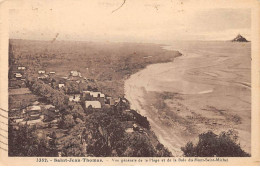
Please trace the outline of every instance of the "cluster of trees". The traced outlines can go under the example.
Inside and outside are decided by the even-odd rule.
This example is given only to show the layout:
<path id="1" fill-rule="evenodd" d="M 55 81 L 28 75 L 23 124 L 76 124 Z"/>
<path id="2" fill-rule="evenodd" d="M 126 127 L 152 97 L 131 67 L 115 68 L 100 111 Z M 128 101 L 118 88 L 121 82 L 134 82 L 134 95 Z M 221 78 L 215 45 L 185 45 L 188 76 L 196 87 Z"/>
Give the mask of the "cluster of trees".
<path id="1" fill-rule="evenodd" d="M 134 116 L 137 123 L 141 126 L 147 129 L 150 129 L 150 124 L 148 120 L 147 121 L 147 117 L 143 116 L 135 111 L 136 110 L 131 110 L 130 113 L 132 113 Z"/>
<path id="2" fill-rule="evenodd" d="M 56 107 L 56 109 L 58 109 L 61 114 L 61 119 L 59 120 L 59 124 L 60 128 L 68 129 L 68 128 L 72 127 L 77 123 L 82 120 L 84 120 L 85 116 L 86 116 L 84 110 L 80 104 L 73 102 L 69 102 L 69 100 L 68 96 L 61 91 L 59 91 L 44 83 L 43 81 L 31 78 L 27 78 L 27 84 L 31 91 L 36 94 L 41 96 Z M 44 115 L 48 114 L 47 117 L 50 116 L 50 118 L 54 116 L 52 112 L 48 112 Z"/>
<path id="3" fill-rule="evenodd" d="M 213 156 L 222 157 L 248 157 L 251 155 L 242 150 L 240 146 L 237 142 L 237 135 L 232 130 L 228 130 L 230 131 L 219 133 L 221 134 L 217 135 L 211 131 L 206 132 L 199 135 L 199 139 L 198 143 L 194 145 L 192 142 L 188 142 L 185 147 L 180 148 L 184 153 L 185 156 L 190 157 L 215 157 Z"/>
<path id="4" fill-rule="evenodd" d="M 35 79 L 36 78 L 27 78 L 27 85 L 30 89 L 31 91 L 37 95 L 39 95 L 45 98 L 48 102 L 52 103 L 55 107 L 61 110 L 65 110 L 68 104 L 69 100 L 68 96 L 67 96 L 62 92 L 54 89 L 50 86 L 44 83 L 43 81 Z"/>
<path id="5" fill-rule="evenodd" d="M 135 110 L 131 110 L 127 112 L 123 110 L 119 111 L 113 111 L 117 113 L 113 113 L 116 114 L 120 119 L 120 121 L 133 121 L 140 125 L 142 127 L 149 130 L 151 127 L 149 122 L 147 118 L 148 117 L 143 116 L 136 111 Z"/>
<path id="6" fill-rule="evenodd" d="M 43 133 L 38 133 L 36 132 L 36 128 L 29 127 L 28 125 L 20 125 L 19 127 L 15 128 L 9 124 L 8 135 L 8 146 L 9 151 L 8 149 L 9 156 L 45 156 L 49 157 L 53 156 L 57 156 L 57 147 L 56 140 L 57 138 L 55 132 L 50 135 L 51 140 L 48 140 L 46 135 Z"/>
<path id="7" fill-rule="evenodd" d="M 74 156 L 86 156 L 107 157 L 111 156 L 132 157 L 167 157 L 172 156 L 170 152 L 160 143 L 154 146 L 154 143 L 152 143 L 152 139 L 148 135 L 136 132 L 129 134 L 125 133 L 124 128 L 124 124 L 119 117 L 114 114 L 111 109 L 111 112 L 96 112 L 88 115 L 83 123 L 77 124 L 71 129 L 70 133 L 74 136 L 64 142 L 63 154 Z"/>

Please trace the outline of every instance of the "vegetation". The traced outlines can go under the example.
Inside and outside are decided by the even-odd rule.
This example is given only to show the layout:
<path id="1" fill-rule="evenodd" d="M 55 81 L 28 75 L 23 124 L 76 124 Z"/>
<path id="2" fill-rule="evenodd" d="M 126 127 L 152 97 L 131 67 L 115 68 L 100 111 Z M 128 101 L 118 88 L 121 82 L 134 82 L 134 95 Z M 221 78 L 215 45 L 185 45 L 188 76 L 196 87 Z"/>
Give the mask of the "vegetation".
<path id="1" fill-rule="evenodd" d="M 81 123 L 76 125 L 71 129 L 69 133 L 70 137 L 64 140 L 63 145 L 63 154 L 74 156 L 85 156 L 108 157 L 112 156 L 131 157 L 168 157 L 172 154 L 161 144 L 157 141 L 155 144 L 152 140 L 157 138 L 148 131 L 148 135 L 136 132 L 132 133 L 125 133 L 124 128 L 124 123 L 121 122 L 118 117 L 114 115 L 109 112 L 95 112 L 87 116 L 85 123 Z"/>
<path id="2" fill-rule="evenodd" d="M 128 114 L 124 114 L 124 108 L 117 108 L 113 107 L 107 108 L 103 108 L 99 110 L 89 109 L 83 109 L 82 105 L 78 103 L 68 101 L 68 96 L 62 91 L 58 91 L 42 81 L 34 78 L 27 78 L 27 84 L 33 93 L 43 98 L 44 100 L 58 108 L 61 116 L 58 120 L 58 127 L 67 131 L 67 133 L 63 140 L 59 142 L 59 147 L 62 147 L 62 154 L 65 156 L 96 156 L 100 157 L 105 156 L 133 156 L 138 157 L 171 156 L 171 153 L 162 145 L 158 141 L 153 133 L 149 131 L 150 125 L 146 117 L 139 114 L 135 110 L 130 110 Z M 24 141 L 22 145 L 28 145 L 24 147 L 35 145 L 30 149 L 30 153 L 26 152 L 26 150 L 19 148 L 23 154 L 19 153 L 15 150 L 10 155 L 23 156 L 46 156 L 57 155 L 57 143 L 50 142 L 43 137 L 40 141 L 28 142 Z M 11 138 L 15 138 L 11 144 L 17 144 L 20 137 L 20 134 L 25 132 L 25 128 L 30 135 L 28 135 L 22 139 L 38 140 L 35 130 L 29 132 L 30 128 L 23 126 L 19 126 L 18 131 L 10 129 Z M 131 121 L 134 122 L 146 130 L 146 133 L 140 133 L 136 131 L 132 133 L 126 133 L 125 130 L 127 121 Z M 44 118 L 43 122 L 50 122 L 56 118 L 56 114 L 54 111 L 43 109 Z M 58 139 L 54 133 L 53 138 Z M 38 151 L 40 148 L 45 150 Z M 130 106 L 126 105 L 126 109 Z M 37 147 L 41 144 L 41 147 Z"/>
<path id="3" fill-rule="evenodd" d="M 9 126 L 8 135 L 9 141 L 8 145 L 9 149 L 8 154 L 9 152 L 9 156 L 48 156 L 57 156 L 56 143 L 56 137 L 54 133 L 52 136 L 51 141 L 48 140 L 46 135 L 42 133 L 38 133 L 36 132 L 36 128 L 30 128 L 27 124 L 25 125 L 21 125 L 17 128 L 13 128 L 10 124 Z"/>
<path id="4" fill-rule="evenodd" d="M 183 151 L 185 156 L 190 157 L 212 157 L 216 156 L 217 157 L 249 157 L 250 155 L 241 149 L 240 145 L 237 142 L 237 135 L 231 130 L 227 131 L 229 132 L 223 132 L 218 135 L 215 134 L 211 131 L 204 133 L 199 135 L 199 141 L 195 146 L 192 142 L 188 142 L 185 147 L 182 147 L 181 150 Z"/>
<path id="5" fill-rule="evenodd" d="M 34 93 L 43 97 L 49 102 L 51 103 L 56 107 L 61 110 L 62 110 L 66 109 L 69 100 L 67 96 L 62 92 L 54 89 L 50 86 L 44 83 L 43 81 L 35 79 L 36 78 L 28 78 L 27 80 L 27 84 L 31 91 Z"/>
<path id="6" fill-rule="evenodd" d="M 37 95 L 36 100 L 55 106 L 54 110 L 41 109 L 44 116 L 43 123 L 48 124 L 43 126 L 14 125 L 10 125 L 9 134 L 10 156 L 57 156 L 59 151 L 65 156 L 114 156 L 159 157 L 172 156 L 170 152 L 159 142 L 154 133 L 150 131 L 150 124 L 146 117 L 133 110 L 125 111 L 130 108 L 127 102 L 122 106 L 104 106 L 99 110 L 92 108 L 85 108 L 83 98 L 78 103 L 69 101 L 68 95 L 82 93 L 83 90 L 101 91 L 113 97 L 123 96 L 123 83 L 125 78 L 143 68 L 149 64 L 163 62 L 168 62 L 179 54 L 175 52 L 163 50 L 159 45 L 143 44 L 108 44 L 77 43 L 67 42 L 56 42 L 50 45 L 48 42 L 30 41 L 11 40 L 10 47 L 10 74 L 17 69 L 17 65 L 21 65 L 27 68 L 24 74 L 26 81 L 26 85 L 34 95 Z M 68 81 L 60 76 L 67 76 L 70 70 L 75 70 L 80 71 L 83 77 L 87 77 L 84 82 Z M 55 71 L 59 76 L 54 75 L 42 79 L 38 79 L 38 70 Z M 17 104 L 18 109 L 15 115 L 19 116 L 19 109 L 25 108 L 32 103 L 32 99 L 28 99 L 25 104 L 21 106 Z M 126 129 L 133 127 L 133 123 L 137 125 L 134 131 L 126 133 Z M 9 103 L 12 104 L 17 98 L 11 98 Z M 64 83 L 65 87 L 59 88 L 59 83 Z M 14 82 L 14 87 L 17 86 Z"/>

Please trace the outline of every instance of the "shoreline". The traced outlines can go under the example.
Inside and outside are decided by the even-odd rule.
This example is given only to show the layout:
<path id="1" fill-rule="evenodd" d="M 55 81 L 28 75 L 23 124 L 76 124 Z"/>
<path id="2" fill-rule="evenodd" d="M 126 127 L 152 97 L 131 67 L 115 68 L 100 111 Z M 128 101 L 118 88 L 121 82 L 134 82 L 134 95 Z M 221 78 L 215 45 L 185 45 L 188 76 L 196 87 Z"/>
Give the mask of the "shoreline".
<path id="1" fill-rule="evenodd" d="M 181 54 L 173 58 L 170 62 L 156 63 L 148 65 L 143 69 L 142 69 L 135 73 L 129 76 L 124 82 L 124 94 L 126 98 L 129 102 L 130 104 L 130 108 L 137 111 L 137 112 L 143 116 L 147 117 L 147 118 L 151 125 L 151 131 L 154 132 L 158 139 L 160 143 L 164 145 L 173 155 L 174 156 L 182 156 L 183 152 L 179 149 L 168 144 L 166 140 L 163 138 L 162 134 L 160 134 L 155 130 L 159 130 L 164 133 L 163 134 L 163 135 L 167 135 L 166 131 L 161 130 L 159 126 L 156 125 L 156 122 L 149 117 L 146 111 L 143 107 L 143 106 L 140 102 L 140 100 L 137 100 L 131 96 L 131 92 L 132 88 L 130 85 L 128 85 L 130 79 L 134 76 L 139 76 L 141 72 L 147 69 L 149 69 L 149 67 L 157 65 L 163 65 L 171 63 L 173 63 L 176 58 L 183 56 L 183 55 L 180 51 L 176 50 L 173 51 L 175 51 Z M 139 95 L 137 97 L 145 102 L 144 97 L 145 96 Z M 147 93 L 146 89 L 144 88 L 142 88 L 140 92 L 141 93 Z M 164 48 L 167 46 L 169 45 L 164 45 L 160 47 L 164 50 L 169 50 Z M 176 137 L 174 138 L 178 140 L 178 138 Z"/>
<path id="2" fill-rule="evenodd" d="M 217 134 L 223 131 L 236 130 L 242 147 L 249 153 L 251 145 L 247 144 L 251 134 L 250 127 L 251 123 L 250 108 L 250 87 L 241 85 L 237 85 L 242 81 L 247 82 L 247 72 L 244 72 L 244 67 L 235 67 L 230 71 L 230 65 L 235 66 L 242 61 L 236 58 L 241 56 L 245 62 L 244 66 L 247 66 L 248 59 L 247 54 L 237 51 L 231 55 L 224 53 L 220 50 L 213 51 L 202 50 L 194 50 L 181 52 L 183 57 L 176 57 L 170 62 L 152 64 L 132 75 L 126 80 L 124 86 L 125 96 L 129 101 L 132 109 L 137 110 L 141 115 L 146 116 L 151 124 L 151 129 L 155 134 L 161 143 L 172 152 L 173 156 L 180 156 L 183 154 L 180 148 L 184 146 L 189 141 L 196 141 L 199 134 L 206 132 L 210 130 Z M 162 48 L 166 50 L 172 50 L 164 45 Z M 238 44 L 230 44 L 237 49 Z M 239 82 L 236 76 L 240 75 Z M 199 72 L 194 74 L 193 70 Z M 175 47 L 172 51 L 177 51 Z"/>

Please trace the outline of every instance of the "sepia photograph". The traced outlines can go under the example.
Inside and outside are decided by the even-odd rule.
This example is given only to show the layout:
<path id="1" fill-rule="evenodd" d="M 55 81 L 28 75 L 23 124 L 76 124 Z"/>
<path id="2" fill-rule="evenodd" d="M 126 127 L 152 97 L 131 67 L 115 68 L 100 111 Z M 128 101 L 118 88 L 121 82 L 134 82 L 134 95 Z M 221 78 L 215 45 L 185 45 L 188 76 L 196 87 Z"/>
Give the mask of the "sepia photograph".
<path id="1" fill-rule="evenodd" d="M 252 118 L 252 44 L 258 34 L 252 33 L 253 11 L 249 3 L 240 0 L 229 3 L 222 1 L 214 4 L 213 0 L 208 1 L 202 0 L 117 0 L 113 1 L 97 0 L 59 1 L 22 0 L 17 2 L 8 9 L 8 100 L 8 109 L 1 108 L 1 116 L 6 117 L 8 126 L 7 139 L 1 142 L 10 157 L 55 157 L 56 162 L 65 162 L 66 157 L 211 157 L 252 157 Z M 37 162 L 45 159 L 37 158 Z"/>

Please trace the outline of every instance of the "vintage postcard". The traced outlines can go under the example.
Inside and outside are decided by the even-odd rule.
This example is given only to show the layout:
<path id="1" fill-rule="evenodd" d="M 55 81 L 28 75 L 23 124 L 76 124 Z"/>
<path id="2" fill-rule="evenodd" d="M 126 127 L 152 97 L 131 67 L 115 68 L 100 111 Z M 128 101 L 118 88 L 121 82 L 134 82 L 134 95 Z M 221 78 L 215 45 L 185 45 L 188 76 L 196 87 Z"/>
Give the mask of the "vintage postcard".
<path id="1" fill-rule="evenodd" d="M 259 132 L 260 116 L 259 112 L 260 50 L 260 0 L 112 0 L 3 0 L 0 5 L 0 61 L 1 65 L 0 78 L 0 165 L 113 165 L 158 165 L 163 166 L 182 165 L 260 165 L 260 136 Z"/>

